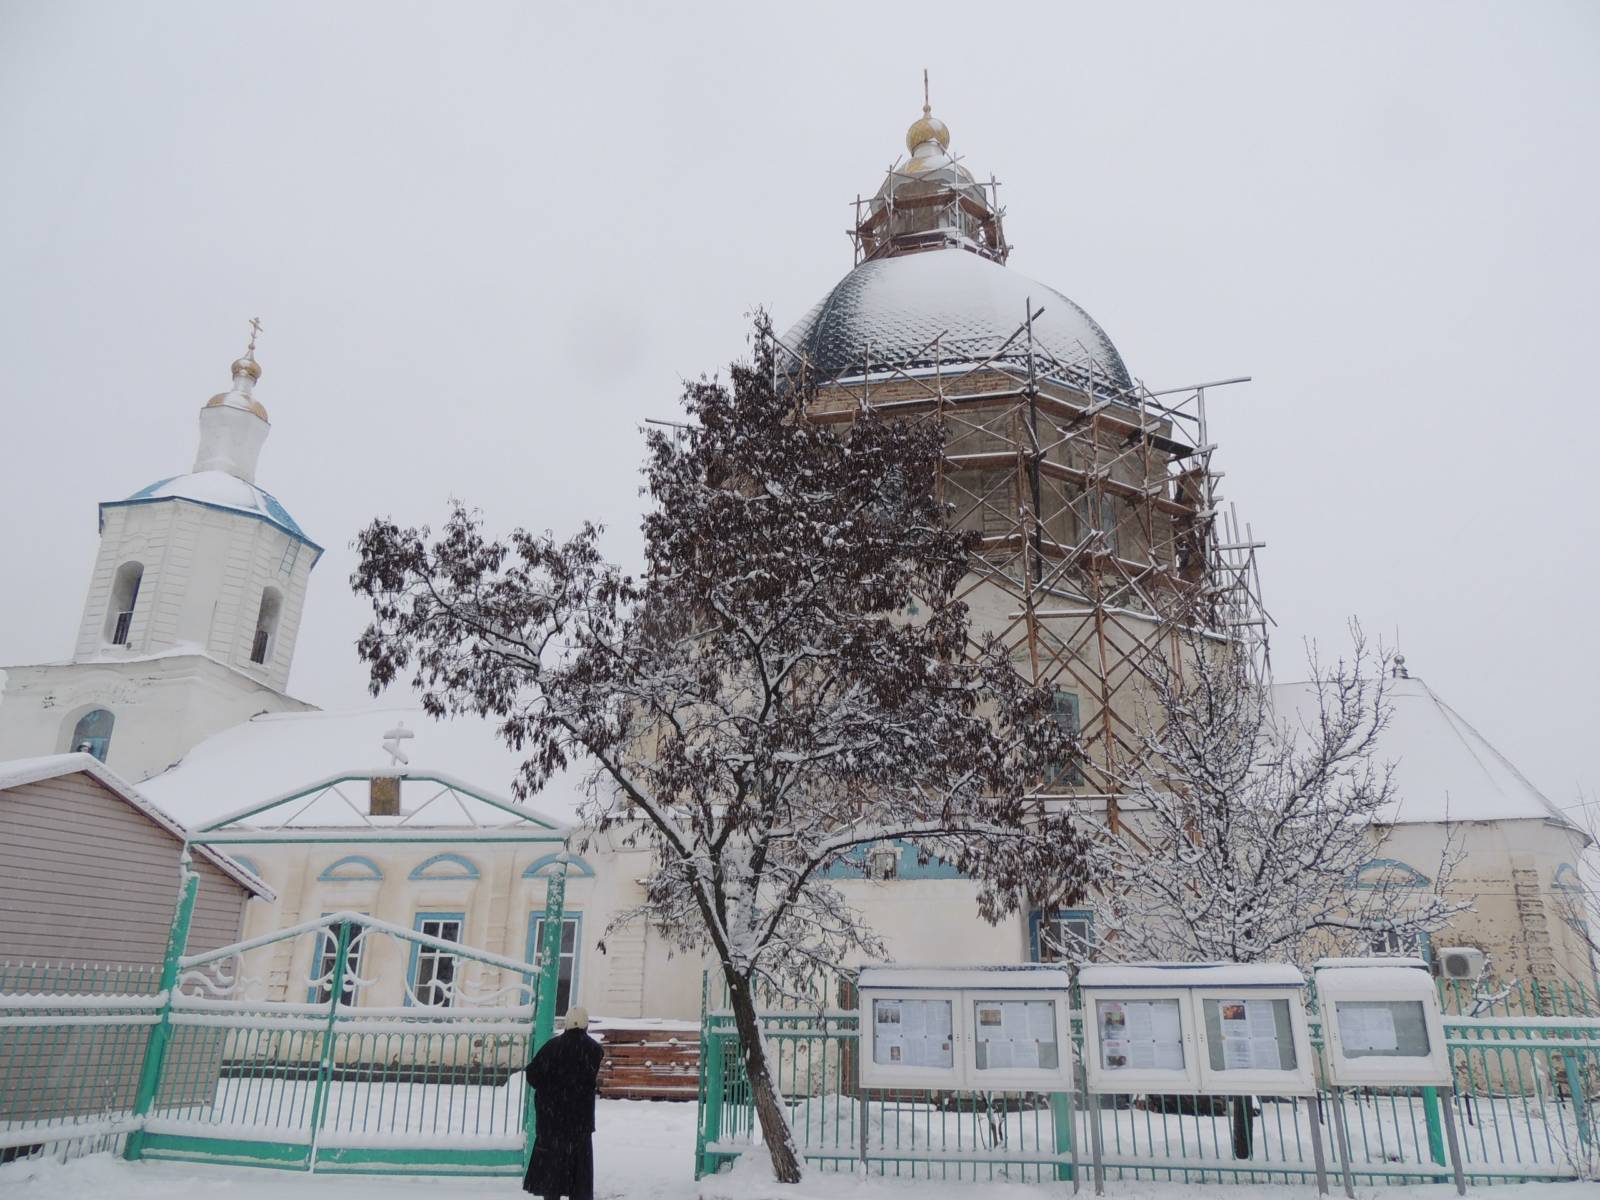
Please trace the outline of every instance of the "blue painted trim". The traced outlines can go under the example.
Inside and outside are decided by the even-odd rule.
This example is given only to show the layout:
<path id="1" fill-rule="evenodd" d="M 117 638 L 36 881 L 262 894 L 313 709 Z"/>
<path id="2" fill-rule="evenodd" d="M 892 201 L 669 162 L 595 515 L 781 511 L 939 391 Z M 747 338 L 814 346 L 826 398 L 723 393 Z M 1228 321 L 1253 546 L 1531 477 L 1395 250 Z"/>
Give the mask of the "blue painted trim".
<path id="1" fill-rule="evenodd" d="M 1042 962 L 1041 951 L 1041 937 L 1044 912 L 1038 909 L 1030 910 L 1028 921 L 1029 951 L 1031 962 Z M 1082 919 L 1088 924 L 1090 950 L 1094 945 L 1094 916 L 1092 910 L 1082 909 L 1056 909 L 1050 913 L 1051 920 L 1072 919 Z"/>
<path id="2" fill-rule="evenodd" d="M 261 489 L 256 489 L 284 516 L 282 521 L 268 514 L 223 504 L 218 504 L 185 496 L 147 496 L 143 494 L 165 485 L 177 476 L 158 481 L 125 500 L 101 502 L 99 506 L 99 531 L 103 533 L 105 509 L 112 508 L 180 501 L 223 512 L 261 521 L 314 550 L 313 568 L 324 552 L 324 548 L 310 539 L 275 498 Z"/>
<path id="3" fill-rule="evenodd" d="M 1384 858 L 1370 860 L 1356 869 L 1353 876 L 1353 887 L 1375 890 L 1382 886 L 1395 886 L 1413 888 L 1425 888 L 1433 886 L 1431 880 L 1415 868 L 1399 860 Z M 1368 882 L 1364 877 L 1375 869 L 1395 873 L 1389 880 Z"/>
<path id="4" fill-rule="evenodd" d="M 1552 890 L 1575 892 L 1581 892 L 1585 890 L 1580 876 L 1574 865 L 1570 863 L 1562 863 L 1557 868 L 1554 874 L 1552 884 Z"/>
<path id="5" fill-rule="evenodd" d="M 582 911 L 564 910 L 563 915 L 563 923 L 570 920 L 575 924 L 573 968 L 568 1007 L 577 1002 L 581 972 L 582 950 Z M 546 910 L 542 909 L 530 910 L 527 928 L 527 934 L 525 962 L 535 962 L 537 948 L 535 934 L 539 920 L 543 918 Z M 557 1016 L 562 1015 L 561 1011 L 557 1011 Z"/>
<path id="6" fill-rule="evenodd" d="M 894 879 L 874 882 L 892 883 L 898 880 L 958 880 L 963 878 L 961 872 L 951 865 L 938 858 L 930 858 L 925 864 L 918 861 L 918 851 L 915 843 L 895 838 L 894 843 L 899 851 Z M 867 879 L 866 858 L 871 847 L 863 845 L 852 848 L 820 873 L 820 877 L 828 879 Z"/>
<path id="7" fill-rule="evenodd" d="M 457 854 L 447 852 L 435 855 L 413 869 L 408 878 L 413 881 L 429 880 L 478 879 L 481 873 L 471 861 Z M 461 868 L 461 872 L 453 874 L 431 873 L 432 867 L 446 863 L 453 864 Z"/>
<path id="8" fill-rule="evenodd" d="M 319 882 L 339 882 L 383 880 L 382 869 L 371 859 L 360 855 L 350 855 L 339 859 L 327 867 L 318 877 Z M 346 866 L 356 866 L 364 868 L 366 873 L 360 874 L 338 874 L 339 869 Z"/>
<path id="9" fill-rule="evenodd" d="M 460 922 L 462 938 L 466 936 L 464 912 L 433 911 L 418 911 L 414 916 L 412 930 L 421 934 L 423 921 L 434 920 L 455 920 Z M 410 946 L 407 977 L 409 986 L 404 997 L 404 1006 L 409 1007 L 414 1006 L 412 997 L 417 988 L 417 977 L 420 948 L 420 943 L 411 942 Z"/>
<path id="10" fill-rule="evenodd" d="M 335 928 L 324 926 L 320 932 L 314 948 L 311 969 L 314 973 L 320 964 L 329 939 L 336 939 L 338 935 Z M 318 1004 L 317 987 L 308 983 L 306 1004 Z M 351 985 L 352 1001 L 349 1007 L 359 1006 L 360 986 Z M 359 976 L 359 970 L 366 951 L 363 947 L 356 952 L 357 969 L 355 973 Z M 352 942 L 359 941 L 365 931 L 365 927 L 357 926 Z M 324 918 L 331 916 L 333 912 L 325 912 L 320 915 Z M 358 915 L 371 916 L 364 912 Z M 345 1007 L 341 1000 L 341 1007 Z"/>
<path id="11" fill-rule="evenodd" d="M 550 854 L 537 859 L 524 870 L 522 877 L 528 879 L 537 877 L 545 868 L 554 866 L 559 860 L 560 854 Z M 593 878 L 597 875 L 591 865 L 580 858 L 572 857 L 569 861 L 568 878 Z"/>
<path id="12" fill-rule="evenodd" d="M 253 858 L 237 854 L 231 854 L 227 856 L 245 868 L 259 879 L 264 879 L 260 869 Z"/>

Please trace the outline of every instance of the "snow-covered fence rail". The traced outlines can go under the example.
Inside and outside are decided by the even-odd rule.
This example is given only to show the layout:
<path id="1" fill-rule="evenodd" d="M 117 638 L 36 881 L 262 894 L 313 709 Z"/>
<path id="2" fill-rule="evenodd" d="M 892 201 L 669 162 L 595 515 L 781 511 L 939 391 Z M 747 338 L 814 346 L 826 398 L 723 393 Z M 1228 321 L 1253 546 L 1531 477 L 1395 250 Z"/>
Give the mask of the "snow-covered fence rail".
<path id="1" fill-rule="evenodd" d="M 165 997 L 152 989 L 157 974 L 150 968 L 44 962 L 36 963 L 0 963 L 0 1161 L 27 1154 L 47 1153 L 67 1155 L 115 1147 L 132 1127 L 131 1110 L 146 1041 Z"/>
<path id="2" fill-rule="evenodd" d="M 1557 1011 L 1547 1004 L 1511 1016 L 1446 1016 L 1445 1028 L 1456 1084 L 1453 1097 L 1429 1089 L 1323 1092 L 1313 1099 L 1252 1097 L 1248 1156 L 1241 1159 L 1226 1100 L 1203 1096 L 1124 1095 L 1085 1104 L 1082 1096 L 863 1089 L 857 1083 L 857 1019 L 854 1009 L 768 1009 L 761 1019 L 799 1151 L 814 1168 L 950 1179 L 1058 1179 L 1072 1175 L 1075 1145 L 1087 1170 L 1089 1138 L 1097 1126 L 1110 1178 L 1177 1181 L 1304 1182 L 1314 1175 L 1310 1123 L 1320 1121 L 1325 1145 L 1335 1145 L 1332 1104 L 1341 1103 L 1354 1177 L 1367 1186 L 1449 1180 L 1440 1105 L 1453 1103 L 1467 1178 L 1477 1183 L 1596 1177 L 1600 1172 L 1600 1016 Z M 703 1018 L 697 1172 L 713 1172 L 750 1147 L 755 1123 L 730 1014 L 708 1003 Z M 1081 1016 L 1074 1015 L 1074 1040 L 1082 1046 Z"/>

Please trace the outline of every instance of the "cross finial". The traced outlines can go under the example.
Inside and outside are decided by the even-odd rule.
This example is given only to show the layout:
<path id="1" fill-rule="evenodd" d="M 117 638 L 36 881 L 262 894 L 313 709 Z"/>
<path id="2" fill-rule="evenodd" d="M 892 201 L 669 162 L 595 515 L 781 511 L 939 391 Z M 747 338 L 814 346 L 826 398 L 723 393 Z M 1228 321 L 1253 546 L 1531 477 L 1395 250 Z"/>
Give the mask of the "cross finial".
<path id="1" fill-rule="evenodd" d="M 262 330 L 262 325 L 258 318 L 251 318 L 249 322 L 251 329 L 251 333 L 247 349 L 247 357 L 253 357 L 256 346 L 257 337 Z"/>
<path id="2" fill-rule="evenodd" d="M 927 68 L 924 68 L 923 74 L 924 78 L 924 114 L 927 115 L 931 114 L 931 104 L 929 86 L 929 73 Z"/>
<path id="3" fill-rule="evenodd" d="M 402 720 L 395 728 L 385 732 L 382 748 L 391 758 L 391 765 L 409 765 L 409 758 L 401 748 L 400 742 L 416 737 L 415 733 L 407 728 Z"/>

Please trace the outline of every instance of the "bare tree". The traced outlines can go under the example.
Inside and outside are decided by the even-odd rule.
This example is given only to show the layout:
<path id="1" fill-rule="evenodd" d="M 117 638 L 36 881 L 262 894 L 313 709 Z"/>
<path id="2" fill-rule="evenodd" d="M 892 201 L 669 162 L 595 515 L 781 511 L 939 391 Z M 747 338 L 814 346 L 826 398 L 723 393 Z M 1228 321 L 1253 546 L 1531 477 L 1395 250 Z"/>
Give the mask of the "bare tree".
<path id="1" fill-rule="evenodd" d="M 602 560 L 593 526 L 564 542 L 518 530 L 503 542 L 486 537 L 479 517 L 457 505 L 439 536 L 378 519 L 361 534 L 353 586 L 371 599 L 375 618 L 359 642 L 375 692 L 407 672 L 431 713 L 485 713 L 526 757 L 517 791 L 525 797 L 573 760 L 593 767 L 582 815 L 589 829 L 645 842 L 655 853 L 643 911 L 682 947 L 710 947 L 725 980 L 762 1132 L 779 1180 L 798 1181 L 801 1170 L 762 1036 L 755 1000 L 759 984 L 797 990 L 850 953 L 883 954 L 875 934 L 825 877 L 825 869 L 859 847 L 898 838 L 974 877 L 981 914 L 993 921 L 1019 906 L 1030 877 L 1081 878 L 1085 846 L 1067 817 L 1044 813 L 1029 794 L 1046 765 L 1064 753 L 1047 691 L 1027 685 L 992 639 L 970 653 L 969 617 L 955 590 L 966 571 L 973 536 L 950 528 L 933 492 L 943 430 L 859 413 L 845 429 L 807 419 L 807 394 L 775 384 L 768 329 L 758 320 L 754 362 L 734 365 L 729 385 L 703 379 L 684 388 L 685 425 L 647 431 L 645 569 L 635 580 Z"/>
<path id="2" fill-rule="evenodd" d="M 1131 837 L 1102 832 L 1094 839 L 1093 874 L 1107 883 L 1091 902 L 1102 952 L 1116 959 L 1249 962 L 1286 959 L 1303 962 L 1319 950 L 1367 951 L 1376 941 L 1404 947 L 1469 905 L 1444 896 L 1457 851 L 1446 845 L 1430 891 L 1394 876 L 1361 877 L 1361 868 L 1379 856 L 1396 797 L 1390 766 L 1374 757 L 1390 716 L 1390 656 L 1370 649 L 1354 625 L 1352 652 L 1326 668 L 1310 653 L 1311 680 L 1296 713 L 1280 713 L 1235 646 L 1192 630 L 1182 638 L 1182 655 L 1154 665 L 1135 763 L 1117 774 Z"/>

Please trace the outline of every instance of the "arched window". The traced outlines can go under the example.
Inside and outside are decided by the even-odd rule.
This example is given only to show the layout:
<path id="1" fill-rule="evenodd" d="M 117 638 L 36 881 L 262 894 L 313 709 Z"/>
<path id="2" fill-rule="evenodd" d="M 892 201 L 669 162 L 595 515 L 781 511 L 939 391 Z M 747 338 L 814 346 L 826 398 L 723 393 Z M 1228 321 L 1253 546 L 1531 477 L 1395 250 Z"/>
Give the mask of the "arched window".
<path id="1" fill-rule="evenodd" d="M 87 753 L 104 762 L 107 756 L 115 719 L 112 713 L 105 709 L 94 709 L 81 717 L 76 723 L 69 745 L 69 751 Z"/>
<path id="2" fill-rule="evenodd" d="M 475 865 L 464 857 L 451 853 L 441 853 L 428 859 L 415 868 L 409 875 L 410 881 L 458 879 L 467 880 L 480 878 L 480 874 Z"/>
<path id="3" fill-rule="evenodd" d="M 265 663 L 277 631 L 282 604 L 282 593 L 274 587 L 268 587 L 263 590 L 249 661 L 260 664 Z"/>
<path id="4" fill-rule="evenodd" d="M 1372 859 L 1356 870 L 1352 881 L 1355 887 L 1372 890 L 1427 888 L 1432 886 L 1431 880 L 1415 868 L 1401 861 L 1387 858 Z"/>
<path id="5" fill-rule="evenodd" d="M 128 645 L 132 620 L 144 569 L 140 562 L 126 562 L 118 568 L 114 577 L 106 619 L 104 636 L 112 645 Z"/>

